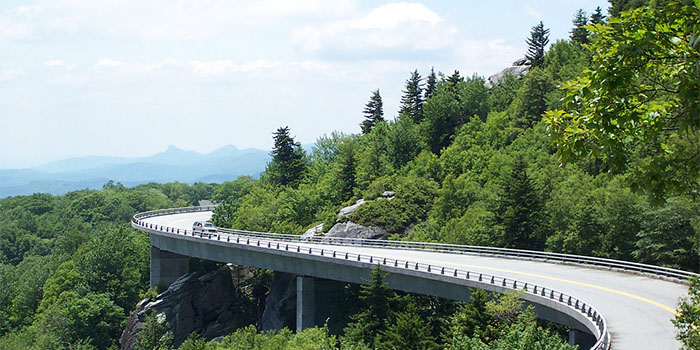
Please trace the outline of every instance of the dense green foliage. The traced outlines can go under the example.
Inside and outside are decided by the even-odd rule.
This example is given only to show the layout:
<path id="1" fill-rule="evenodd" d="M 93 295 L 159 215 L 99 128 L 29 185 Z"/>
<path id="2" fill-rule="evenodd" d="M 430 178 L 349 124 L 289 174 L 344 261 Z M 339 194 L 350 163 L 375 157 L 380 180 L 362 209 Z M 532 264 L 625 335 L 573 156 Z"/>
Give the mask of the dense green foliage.
<path id="1" fill-rule="evenodd" d="M 606 25 L 593 26 L 593 40 L 589 50 L 594 53 L 591 64 L 580 77 L 565 84 L 566 94 L 564 108 L 548 112 L 547 119 L 558 152 L 565 161 L 588 158 L 602 161 L 604 167 L 614 173 L 629 172 L 634 187 L 647 192 L 656 200 L 663 200 L 667 193 L 699 194 L 700 188 L 699 136 L 700 120 L 700 67 L 697 63 L 700 57 L 700 5 L 689 0 L 669 0 L 663 5 L 652 5 L 631 10 L 619 18 L 611 17 Z"/>
<path id="2" fill-rule="evenodd" d="M 129 313 L 148 287 L 149 242 L 147 236 L 130 228 L 128 222 L 135 212 L 162 208 L 195 205 L 199 199 L 211 198 L 215 186 L 201 183 L 190 185 L 174 183 L 162 185 L 150 184 L 129 189 L 109 181 L 101 191 L 75 191 L 59 197 L 44 194 L 0 199 L 0 282 L 4 286 L 0 292 L 0 349 L 106 349 L 116 343 Z"/>

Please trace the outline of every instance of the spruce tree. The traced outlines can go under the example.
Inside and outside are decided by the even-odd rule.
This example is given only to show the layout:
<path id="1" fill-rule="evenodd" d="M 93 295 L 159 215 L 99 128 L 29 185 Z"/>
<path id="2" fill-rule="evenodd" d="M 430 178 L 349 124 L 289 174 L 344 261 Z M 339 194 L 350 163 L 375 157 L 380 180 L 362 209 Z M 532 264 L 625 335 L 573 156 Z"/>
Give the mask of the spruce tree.
<path id="1" fill-rule="evenodd" d="M 396 303 L 397 298 L 396 293 L 383 281 L 387 274 L 383 273 L 379 264 L 377 268 L 370 271 L 370 279 L 367 285 L 360 286 L 360 292 L 359 299 L 362 304 L 362 308 L 360 312 L 354 315 L 350 316 L 351 322 L 344 330 L 346 336 L 353 341 L 359 341 L 372 347 L 376 342 L 380 342 L 380 331 L 386 328 L 392 309 L 392 305 Z"/>
<path id="2" fill-rule="evenodd" d="M 423 118 L 423 85 L 421 77 L 417 70 L 415 70 L 406 82 L 406 86 L 401 99 L 401 104 L 399 112 L 409 117 L 417 124 L 421 122 Z"/>
<path id="3" fill-rule="evenodd" d="M 373 90 L 372 95 L 363 112 L 365 119 L 361 124 L 362 133 L 365 134 L 369 133 L 372 129 L 376 125 L 380 122 L 384 121 L 383 114 L 383 104 L 381 96 L 378 89 L 374 91 Z"/>
<path id="4" fill-rule="evenodd" d="M 587 44 L 589 41 L 589 31 L 585 27 L 588 23 L 588 18 L 586 13 L 583 9 L 579 9 L 575 15 L 572 22 L 574 26 L 572 29 L 570 37 L 571 41 L 576 43 L 583 44 Z"/>
<path id="5" fill-rule="evenodd" d="M 434 71 L 434 67 L 431 67 L 431 71 L 427 78 L 426 83 L 426 85 L 424 95 L 424 101 L 432 97 L 435 93 L 435 92 L 437 85 L 437 79 L 436 75 Z"/>
<path id="6" fill-rule="evenodd" d="M 500 200 L 498 213 L 504 229 L 504 234 L 502 243 L 504 247 L 522 249 L 544 249 L 544 240 L 540 231 L 542 203 L 541 198 L 527 172 L 527 166 L 522 158 L 518 157 L 509 176 L 505 180 L 502 186 L 503 192 Z"/>
<path id="7" fill-rule="evenodd" d="M 529 60 L 532 67 L 538 67 L 543 65 L 544 61 L 545 48 L 549 41 L 549 34 L 550 30 L 545 28 L 541 20 L 538 25 L 531 28 L 530 38 L 526 39 L 526 43 L 528 44 L 528 50 L 525 57 Z"/>
<path id="8" fill-rule="evenodd" d="M 457 92 L 459 83 L 464 81 L 463 76 L 462 78 L 458 70 L 455 70 L 453 74 L 448 77 L 446 81 L 448 90 L 452 92 Z"/>
<path id="9" fill-rule="evenodd" d="M 305 155 L 301 145 L 290 136 L 288 126 L 278 128 L 274 134 L 274 145 L 271 152 L 272 160 L 268 165 L 265 173 L 270 177 L 272 182 L 282 186 L 297 186 L 300 182 L 306 170 L 306 165 L 303 159 Z"/>
<path id="10" fill-rule="evenodd" d="M 590 23 L 593 25 L 600 24 L 604 24 L 605 17 L 606 16 L 602 14 L 602 9 L 598 6 L 595 10 L 595 11 L 590 17 Z"/>

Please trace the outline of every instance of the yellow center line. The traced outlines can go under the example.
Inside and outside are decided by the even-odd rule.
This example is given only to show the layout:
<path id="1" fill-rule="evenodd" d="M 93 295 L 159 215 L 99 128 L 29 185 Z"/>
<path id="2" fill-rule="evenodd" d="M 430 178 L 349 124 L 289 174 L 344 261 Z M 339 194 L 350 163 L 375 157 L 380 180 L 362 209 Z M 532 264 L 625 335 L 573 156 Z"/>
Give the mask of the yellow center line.
<path id="1" fill-rule="evenodd" d="M 468 264 L 458 263 L 451 263 L 442 261 L 427 259 L 421 259 L 421 261 L 442 264 L 449 264 L 464 267 L 481 269 L 501 272 L 521 275 L 568 283 L 572 284 L 596 289 L 625 296 L 631 298 L 653 305 L 669 312 L 675 315 L 678 315 L 677 311 L 673 308 L 661 303 L 630 293 L 614 289 L 593 284 L 544 275 L 507 269 L 505 269 Z M 407 257 L 387 256 L 391 258 L 405 260 Z"/>
<path id="2" fill-rule="evenodd" d="M 610 288 L 588 283 L 555 277 L 545 275 L 500 268 L 489 267 L 477 265 L 458 263 L 452 263 L 443 261 L 427 259 L 421 259 L 422 262 L 429 262 L 439 264 L 446 264 L 459 266 L 463 267 L 480 269 L 507 273 L 539 278 L 561 282 L 577 285 L 600 290 L 616 294 L 635 299 L 642 302 L 658 307 L 675 315 L 678 315 L 677 311 L 673 308 L 666 305 L 647 298 L 630 293 Z M 170 222 L 169 226 L 185 221 L 192 221 L 192 218 L 186 218 Z M 385 256 L 389 258 L 405 260 L 407 257 L 389 256 Z"/>

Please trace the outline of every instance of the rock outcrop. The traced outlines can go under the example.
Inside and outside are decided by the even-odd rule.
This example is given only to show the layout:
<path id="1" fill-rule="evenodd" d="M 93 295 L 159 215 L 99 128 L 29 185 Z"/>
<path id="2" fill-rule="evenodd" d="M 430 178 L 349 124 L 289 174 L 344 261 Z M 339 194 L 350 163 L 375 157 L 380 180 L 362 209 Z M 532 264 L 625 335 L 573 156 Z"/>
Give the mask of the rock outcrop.
<path id="1" fill-rule="evenodd" d="M 368 203 L 363 199 L 359 199 L 356 203 L 350 206 L 345 207 L 339 210 L 338 214 L 337 215 L 338 218 L 342 218 L 351 214 L 355 212 L 358 208 L 366 203 Z"/>
<path id="2" fill-rule="evenodd" d="M 174 337 L 174 345 L 180 345 L 190 333 L 197 332 L 204 338 L 210 340 L 231 333 L 242 319 L 249 319 L 254 310 L 242 310 L 236 292 L 240 282 L 249 279 L 253 274 L 251 268 L 226 265 L 216 271 L 201 276 L 196 272 L 185 275 L 176 280 L 166 291 L 157 296 L 156 300 L 152 301 L 145 299 L 137 304 L 137 309 L 130 317 L 120 339 L 120 349 L 125 350 L 132 350 L 147 315 L 153 313 L 164 316 L 169 324 Z M 242 312 L 247 313 L 243 315 L 236 314 Z"/>
<path id="3" fill-rule="evenodd" d="M 265 308 L 263 313 L 261 326 L 262 330 L 278 330 L 286 327 L 290 329 L 295 329 L 296 321 L 296 279 L 297 275 L 281 272 L 274 272 L 274 280 L 269 293 L 266 299 Z"/>
<path id="4" fill-rule="evenodd" d="M 303 237 L 310 237 L 319 235 L 323 234 L 323 223 L 321 223 L 317 225 L 313 227 L 304 232 L 306 233 L 302 234 Z"/>
<path id="5" fill-rule="evenodd" d="M 506 68 L 495 74 L 490 76 L 485 83 L 488 88 L 491 88 L 498 85 L 504 79 L 506 75 L 514 75 L 520 77 L 526 74 L 530 69 L 530 62 L 525 58 L 523 58 L 513 62 L 512 66 Z"/>
<path id="6" fill-rule="evenodd" d="M 388 236 L 388 232 L 378 227 L 366 226 L 360 225 L 349 221 L 347 222 L 337 223 L 326 233 L 325 237 L 338 237 L 349 238 L 372 239 L 386 239 Z"/>

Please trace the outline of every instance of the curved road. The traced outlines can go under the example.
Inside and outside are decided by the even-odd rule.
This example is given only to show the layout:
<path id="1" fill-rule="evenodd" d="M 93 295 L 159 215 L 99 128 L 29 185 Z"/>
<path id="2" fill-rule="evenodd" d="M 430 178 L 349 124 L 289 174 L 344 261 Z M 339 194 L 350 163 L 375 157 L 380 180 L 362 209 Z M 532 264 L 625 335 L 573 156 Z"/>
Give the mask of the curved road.
<path id="1" fill-rule="evenodd" d="M 337 245 L 332 248 L 337 251 L 364 254 L 395 259 L 407 260 L 486 273 L 520 280 L 558 290 L 585 300 L 607 319 L 608 329 L 612 337 L 612 348 L 636 350 L 645 349 L 680 349 L 680 344 L 675 339 L 675 329 L 670 321 L 674 317 L 676 305 L 680 297 L 687 294 L 687 286 L 667 281 L 636 275 L 587 267 L 471 255 L 451 254 L 423 251 Z M 191 213 L 164 215 L 143 219 L 148 223 L 190 230 L 194 221 L 211 219 L 212 212 L 197 212 Z M 328 245 L 301 243 L 294 243 L 303 247 L 329 248 Z"/>

